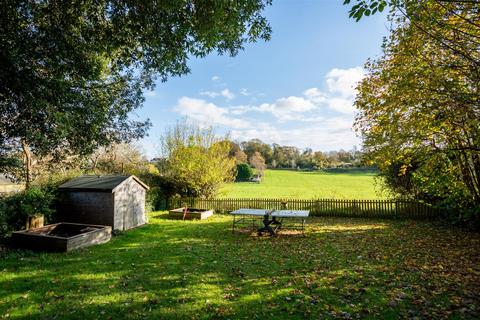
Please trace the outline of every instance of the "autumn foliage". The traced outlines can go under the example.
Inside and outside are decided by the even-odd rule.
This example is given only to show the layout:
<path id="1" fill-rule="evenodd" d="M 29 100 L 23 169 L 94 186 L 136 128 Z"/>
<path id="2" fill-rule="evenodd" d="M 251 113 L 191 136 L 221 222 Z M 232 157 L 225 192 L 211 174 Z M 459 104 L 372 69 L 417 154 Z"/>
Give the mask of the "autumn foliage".
<path id="1" fill-rule="evenodd" d="M 457 221 L 479 226 L 480 214 L 480 113 L 479 105 L 480 79 L 480 53 L 478 47 L 480 36 L 480 17 L 477 3 L 466 1 L 399 1 L 389 18 L 395 27 L 384 45 L 384 54 L 379 60 L 367 62 L 368 76 L 359 84 L 356 105 L 359 111 L 355 126 L 363 138 L 366 158 L 380 167 L 391 189 L 403 197 L 412 197 L 449 208 Z"/>

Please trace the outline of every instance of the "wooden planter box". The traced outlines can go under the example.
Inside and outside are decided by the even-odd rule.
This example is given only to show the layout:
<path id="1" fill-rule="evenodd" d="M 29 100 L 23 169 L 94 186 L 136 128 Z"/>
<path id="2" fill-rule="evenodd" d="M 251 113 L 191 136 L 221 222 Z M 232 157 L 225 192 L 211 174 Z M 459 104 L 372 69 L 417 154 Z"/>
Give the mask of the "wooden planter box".
<path id="1" fill-rule="evenodd" d="M 14 232 L 12 234 L 12 245 L 19 247 L 33 250 L 48 251 L 62 251 L 64 252 L 86 247 L 107 242 L 111 239 L 111 226 L 94 225 L 70 223 L 57 223 L 38 228 Z"/>
<path id="2" fill-rule="evenodd" d="M 205 219 L 213 215 L 213 209 L 207 210 L 204 209 L 188 208 L 187 215 L 186 213 L 185 220 L 200 219 L 200 220 Z M 180 208 L 174 209 L 169 211 L 169 216 L 173 219 L 183 219 L 184 213 L 184 208 Z"/>

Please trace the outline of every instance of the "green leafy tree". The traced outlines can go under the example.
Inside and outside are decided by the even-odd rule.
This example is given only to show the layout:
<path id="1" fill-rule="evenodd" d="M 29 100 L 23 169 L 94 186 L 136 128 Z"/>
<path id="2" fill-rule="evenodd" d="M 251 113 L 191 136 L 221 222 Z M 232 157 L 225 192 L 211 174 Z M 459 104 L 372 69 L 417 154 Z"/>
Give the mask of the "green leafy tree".
<path id="1" fill-rule="evenodd" d="M 322 152 L 320 151 L 315 151 L 313 155 L 313 161 L 315 165 L 318 169 L 322 169 L 326 167 L 328 162 L 327 159 L 326 155 Z"/>
<path id="2" fill-rule="evenodd" d="M 185 122 L 179 122 L 172 128 L 168 129 L 162 138 L 162 153 L 165 158 L 160 169 L 161 174 L 185 186 L 184 190 L 181 195 L 187 195 L 208 198 L 214 196 L 222 184 L 228 182 L 232 182 L 235 177 L 235 159 L 229 156 L 230 146 L 227 140 L 223 140 L 216 137 L 213 128 L 202 129 L 197 126 L 189 124 Z"/>
<path id="3" fill-rule="evenodd" d="M 480 52 L 478 48 L 480 36 L 480 17 L 477 4 L 467 1 L 423 1 L 415 3 L 405 0 L 404 6 L 389 16 L 395 27 L 384 46 L 385 50 L 383 57 L 366 65 L 370 74 L 359 84 L 356 102 L 359 112 L 356 122 L 356 128 L 363 135 L 365 158 L 378 164 L 392 188 L 406 196 L 411 196 L 434 202 L 440 201 L 457 209 L 457 213 L 469 212 L 474 220 L 479 219 L 480 195 L 480 120 L 479 98 L 480 85 Z"/>
<path id="4" fill-rule="evenodd" d="M 248 181 L 253 175 L 253 171 L 250 165 L 246 163 L 240 163 L 236 165 L 237 172 L 236 177 L 236 181 Z"/>
<path id="5" fill-rule="evenodd" d="M 291 146 L 282 146 L 277 144 L 273 144 L 273 153 L 272 157 L 276 162 L 276 166 L 280 168 L 294 168 L 299 159 L 300 155 L 298 148 Z"/>
<path id="6" fill-rule="evenodd" d="M 253 140 L 246 141 L 241 143 L 242 148 L 243 150 L 247 155 L 248 159 L 249 159 L 256 153 L 254 152 L 259 152 L 265 160 L 266 163 L 269 164 L 271 163 L 273 154 L 273 150 L 269 144 L 265 143 L 259 139 L 251 139 Z"/>
<path id="7" fill-rule="evenodd" d="M 411 26 L 411 28 L 422 34 L 431 41 L 442 47 L 443 50 L 448 51 L 452 54 L 460 57 L 470 63 L 479 66 L 480 62 L 478 59 L 478 37 L 476 33 L 479 27 L 479 0 L 444 0 L 344 0 L 344 5 L 353 4 L 350 9 L 350 17 L 356 19 L 357 23 L 362 17 L 372 15 L 378 12 L 382 12 L 386 7 L 390 7 L 390 20 L 395 23 L 403 23 L 408 22 Z"/>
<path id="8" fill-rule="evenodd" d="M 270 27 L 261 13 L 270 0 L 228 1 L 152 1 L 76 0 L 68 2 L 49 1 L 4 0 L 0 4 L 0 154 L 3 159 L 1 171 L 10 171 L 16 163 L 8 160 L 18 153 L 22 153 L 23 167 L 21 175 L 28 187 L 31 183 L 35 157 L 51 156 L 53 161 L 76 154 L 88 155 L 101 146 L 108 146 L 113 142 L 128 141 L 144 136 L 150 122 L 128 116 L 143 104 L 143 89 L 153 89 L 155 78 L 165 81 L 169 76 L 179 76 L 190 72 L 187 63 L 189 57 L 203 57 L 210 53 L 236 55 L 246 43 L 270 38 Z"/>
<path id="9" fill-rule="evenodd" d="M 387 6 L 392 6 L 400 4 L 401 1 L 393 0 L 353 0 L 355 1 L 349 0 L 344 0 L 342 4 L 347 5 L 354 3 L 351 8 L 349 12 L 349 17 L 354 18 L 357 22 L 360 21 L 363 16 L 369 16 L 374 14 L 378 12 L 383 12 Z"/>

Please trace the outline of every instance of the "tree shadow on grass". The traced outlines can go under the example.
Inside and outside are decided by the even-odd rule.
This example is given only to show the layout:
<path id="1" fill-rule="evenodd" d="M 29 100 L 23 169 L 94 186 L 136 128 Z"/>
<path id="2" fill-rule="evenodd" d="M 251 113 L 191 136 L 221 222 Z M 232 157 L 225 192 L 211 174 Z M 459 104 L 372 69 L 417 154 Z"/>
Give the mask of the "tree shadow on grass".
<path id="1" fill-rule="evenodd" d="M 447 298 L 457 295 L 469 300 L 478 298 L 466 296 L 464 282 L 459 283 L 445 277 L 435 277 L 419 268 L 430 261 L 422 250 L 414 250 L 439 231 L 427 224 L 346 219 L 313 219 L 307 227 L 307 237 L 251 237 L 247 235 L 231 233 L 231 220 L 223 216 L 214 216 L 211 220 L 193 221 L 166 220 L 154 217 L 149 225 L 122 234 L 106 244 L 65 254 L 28 253 L 5 258 L 0 264 L 0 314 L 19 319 L 36 318 L 78 319 L 191 318 L 307 318 L 312 317 L 343 318 L 356 315 L 360 317 L 420 316 L 427 311 L 459 313 L 464 303 L 453 307 Z M 437 286 L 448 279 L 450 292 L 434 295 L 423 289 L 426 283 Z M 456 241 L 450 249 L 461 248 L 469 238 L 464 235 L 451 235 Z M 435 260 L 446 254 L 440 246 L 434 246 Z M 478 309 L 469 309 L 460 315 L 468 316 L 477 315 Z M 478 251 L 465 251 L 468 259 L 473 259 Z M 407 259 L 417 258 L 418 264 L 406 263 Z"/>

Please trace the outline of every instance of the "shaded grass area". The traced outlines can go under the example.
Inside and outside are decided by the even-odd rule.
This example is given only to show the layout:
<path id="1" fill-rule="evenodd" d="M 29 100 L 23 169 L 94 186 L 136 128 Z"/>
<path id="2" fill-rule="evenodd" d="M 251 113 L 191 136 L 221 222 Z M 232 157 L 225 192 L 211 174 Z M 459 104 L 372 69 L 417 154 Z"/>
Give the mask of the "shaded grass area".
<path id="1" fill-rule="evenodd" d="M 274 238 L 231 233 L 231 217 L 220 215 L 201 221 L 168 220 L 166 213 L 152 213 L 149 225 L 125 233 L 112 239 L 110 243 L 65 254 L 53 254 L 12 251 L 2 255 L 0 261 L 0 319 L 50 318 L 61 319 L 133 319 L 154 318 L 179 319 L 254 319 L 259 318 L 292 319 L 315 318 L 444 318 L 478 318 L 480 314 L 480 235 L 447 229 L 424 222 L 371 220 L 336 218 L 311 218 L 305 235 L 284 235 Z"/>
<path id="2" fill-rule="evenodd" d="M 224 198 L 280 198 L 301 199 L 324 198 L 349 199 L 382 199 L 386 196 L 378 193 L 379 189 L 375 186 L 374 179 L 376 172 L 372 170 L 348 169 L 339 169 L 324 172 L 320 171 L 267 170 L 265 172 L 265 176 L 262 183 L 245 182 L 231 183 L 224 186 L 220 191 L 220 196 Z"/>

